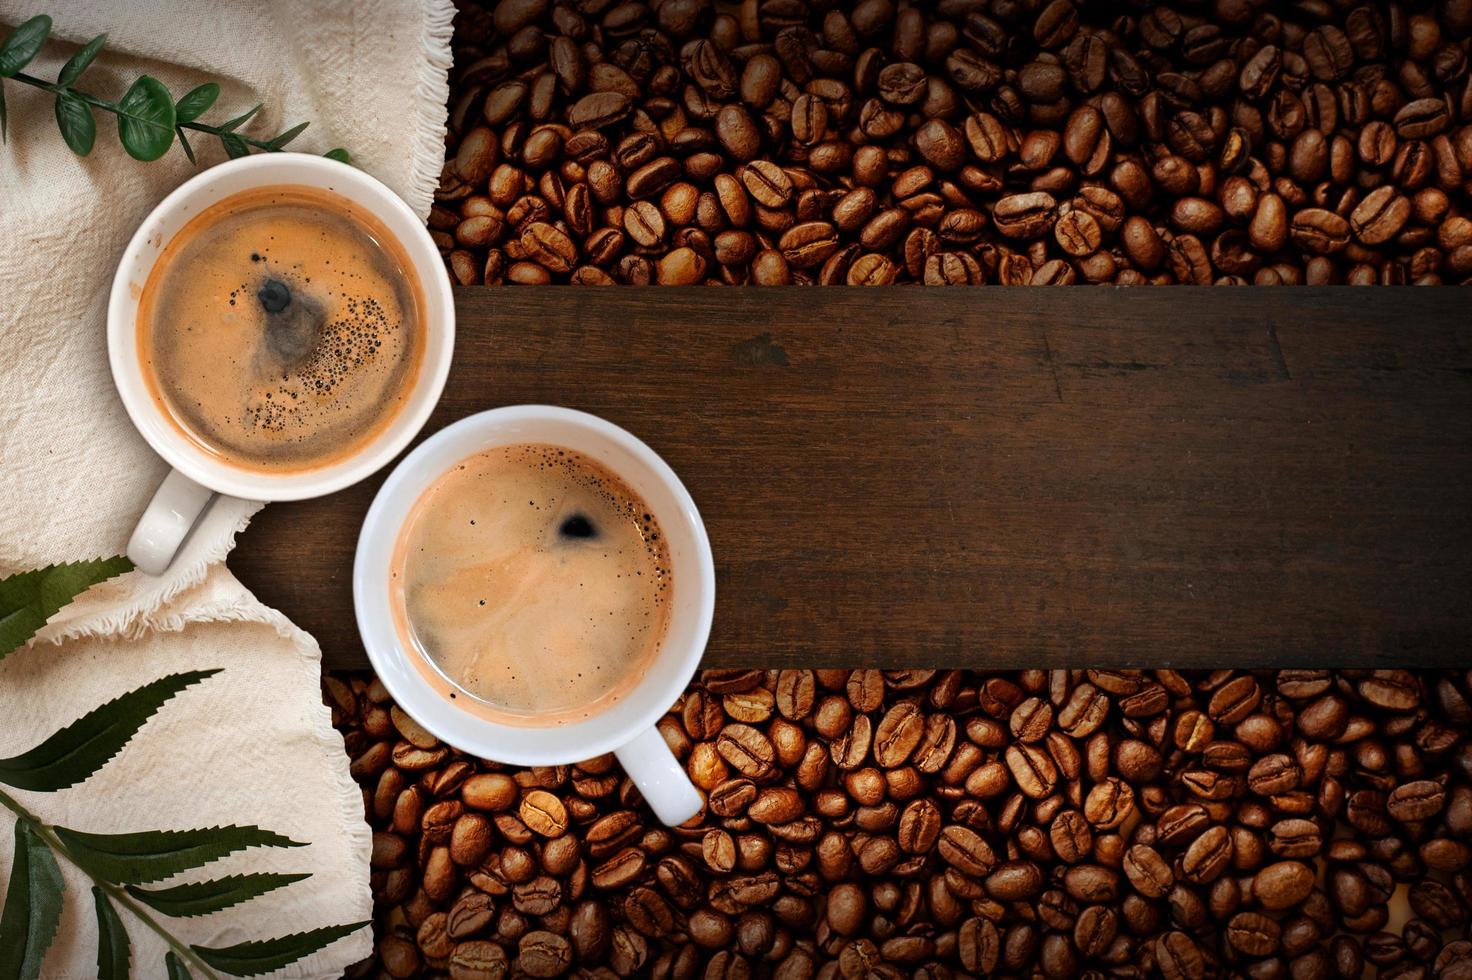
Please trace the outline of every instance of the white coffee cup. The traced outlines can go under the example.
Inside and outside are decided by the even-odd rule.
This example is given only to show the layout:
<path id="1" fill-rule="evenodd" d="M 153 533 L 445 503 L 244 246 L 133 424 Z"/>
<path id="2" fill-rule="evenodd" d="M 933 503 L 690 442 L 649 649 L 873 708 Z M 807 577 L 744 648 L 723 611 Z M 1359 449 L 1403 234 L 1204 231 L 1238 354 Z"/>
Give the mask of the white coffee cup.
<path id="1" fill-rule="evenodd" d="M 687 820 L 701 810 L 703 800 L 655 727 L 661 716 L 678 700 L 697 668 L 709 635 L 715 596 L 714 566 L 707 536 L 695 503 L 670 467 L 644 443 L 626 431 L 594 415 L 552 406 L 524 405 L 496 409 L 470 416 L 434 434 L 400 462 L 380 489 L 364 521 L 357 546 L 353 584 L 354 602 L 360 633 L 374 670 L 400 707 L 442 741 L 475 755 L 522 766 L 567 764 L 613 751 L 659 819 L 672 826 Z M 648 506 L 669 545 L 673 601 L 664 638 L 655 661 L 638 685 L 610 707 L 584 720 L 551 726 L 501 724 L 459 707 L 433 686 L 420 668 L 422 654 L 405 646 L 395 625 L 390 576 L 395 546 L 416 501 L 448 469 L 470 456 L 498 447 L 529 443 L 561 446 L 592 458 L 622 479 Z"/>
<path id="2" fill-rule="evenodd" d="M 366 477 L 391 461 L 417 435 L 439 398 L 449 371 L 454 341 L 454 310 L 449 280 L 438 252 L 422 221 L 388 187 L 359 169 L 329 159 L 300 153 L 269 153 L 231 160 L 200 173 L 173 191 L 146 218 L 125 249 L 111 289 L 107 328 L 110 363 L 116 386 L 131 420 L 154 450 L 173 467 L 143 514 L 126 549 L 135 566 L 151 575 L 162 574 L 214 493 L 261 501 L 295 500 L 333 493 Z M 372 213 L 401 244 L 417 277 L 426 306 L 423 321 L 426 337 L 424 358 L 406 404 L 378 436 L 356 453 L 333 464 L 299 472 L 268 473 L 231 465 L 187 438 L 151 397 L 140 362 L 137 323 L 139 298 L 158 257 L 183 226 L 202 211 L 225 198 L 249 189 L 285 185 L 306 186 L 333 192 Z"/>

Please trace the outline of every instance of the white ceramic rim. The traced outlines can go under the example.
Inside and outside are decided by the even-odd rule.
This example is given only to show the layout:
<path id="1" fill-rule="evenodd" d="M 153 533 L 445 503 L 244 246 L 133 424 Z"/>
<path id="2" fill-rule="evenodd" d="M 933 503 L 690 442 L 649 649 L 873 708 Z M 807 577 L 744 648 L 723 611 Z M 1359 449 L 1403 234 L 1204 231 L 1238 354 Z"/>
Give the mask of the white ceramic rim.
<path id="1" fill-rule="evenodd" d="M 439 253 L 422 221 L 392 190 L 368 174 L 352 166 L 310 154 L 280 152 L 255 155 L 224 162 L 190 178 L 159 203 L 137 229 L 123 253 L 111 289 L 107 321 L 109 358 L 115 385 L 132 422 L 152 448 L 174 468 L 202 486 L 221 494 L 263 501 L 288 501 L 329 494 L 362 480 L 388 463 L 410 443 L 430 416 L 446 383 L 453 353 L 455 320 L 452 290 Z M 279 184 L 313 186 L 341 194 L 373 213 L 401 243 L 420 282 L 425 302 L 426 343 L 420 370 L 408 403 L 376 439 L 351 457 L 331 465 L 301 472 L 270 474 L 226 464 L 189 440 L 155 403 L 144 381 L 138 355 L 136 320 L 139 293 L 160 252 L 187 221 L 217 201 L 246 189 Z"/>
<path id="2" fill-rule="evenodd" d="M 555 406 L 521 405 L 494 409 L 464 418 L 429 437 L 396 466 L 377 494 L 362 524 L 353 571 L 353 597 L 360 634 L 374 671 L 400 707 L 442 741 L 478 756 L 522 766 L 567 764 L 615 750 L 652 727 L 681 696 L 698 667 L 709 636 L 716 601 L 714 565 L 705 527 L 693 500 L 673 470 L 649 446 L 625 430 L 595 415 Z M 649 503 L 670 547 L 676 601 L 658 659 L 642 683 L 623 700 L 585 721 L 545 727 L 503 725 L 461 710 L 434 690 L 411 659 L 421 656 L 401 643 L 391 615 L 389 574 L 398 535 L 413 506 L 428 487 L 452 465 L 482 450 L 539 439 L 522 429 L 545 422 L 577 429 L 605 448 L 586 443 L 570 447 L 605 464 Z M 609 463 L 610 454 L 632 459 L 641 472 Z M 679 610 L 686 594 L 695 595 L 691 614 L 683 617 Z M 661 492 L 673 501 L 662 507 L 649 499 Z"/>

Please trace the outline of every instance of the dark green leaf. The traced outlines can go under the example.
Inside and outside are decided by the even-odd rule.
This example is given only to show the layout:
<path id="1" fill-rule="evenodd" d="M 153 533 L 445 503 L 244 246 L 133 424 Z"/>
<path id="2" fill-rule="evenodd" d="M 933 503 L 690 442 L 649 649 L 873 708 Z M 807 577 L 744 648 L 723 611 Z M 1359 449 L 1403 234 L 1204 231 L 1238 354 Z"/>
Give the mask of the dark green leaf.
<path id="1" fill-rule="evenodd" d="M 189 92 L 178 101 L 175 108 L 177 123 L 183 123 L 195 120 L 212 106 L 220 94 L 220 85 L 211 82 L 200 85 Z"/>
<path id="2" fill-rule="evenodd" d="M 310 124 L 306 121 L 280 134 L 268 142 L 267 147 L 268 151 L 274 151 L 279 150 L 288 144 L 304 131 Z"/>
<path id="3" fill-rule="evenodd" d="M 193 980 L 188 970 L 179 960 L 176 954 L 171 951 L 166 954 L 165 962 L 167 973 L 167 980 Z"/>
<path id="4" fill-rule="evenodd" d="M 74 54 L 63 67 L 58 77 L 58 84 L 68 86 L 75 82 L 96 57 L 105 43 L 108 35 L 104 33 L 95 37 L 85 46 Z"/>
<path id="5" fill-rule="evenodd" d="M 187 159 L 192 163 L 196 163 L 195 155 L 182 127 L 176 127 L 176 133 L 182 148 L 185 153 Z"/>
<path id="6" fill-rule="evenodd" d="M 0 77 L 12 77 L 34 58 L 39 52 L 49 34 L 52 24 L 51 17 L 44 15 L 37 15 L 20 25 L 0 46 Z"/>
<path id="7" fill-rule="evenodd" d="M 39 976 L 43 958 L 56 932 L 62 909 L 63 883 L 57 862 L 49 847 L 33 832 L 25 821 L 17 820 L 15 824 L 15 847 L 3 912 L 0 916 L 0 980 L 34 980 Z"/>
<path id="8" fill-rule="evenodd" d="M 174 136 L 175 113 L 173 100 L 167 88 L 158 80 L 146 75 L 136 80 L 118 104 L 118 124 L 120 140 L 129 155 L 140 161 L 151 161 L 162 157 L 172 144 Z"/>
<path id="9" fill-rule="evenodd" d="M 129 894 L 162 913 L 172 917 L 185 917 L 210 914 L 311 876 L 306 874 L 253 873 L 181 885 L 169 888 L 150 890 L 131 885 L 126 887 Z"/>
<path id="10" fill-rule="evenodd" d="M 201 866 L 240 849 L 256 846 L 296 847 L 305 845 L 278 834 L 252 826 L 228 826 L 180 831 L 148 831 L 125 834 L 91 834 L 55 826 L 55 833 L 84 868 L 98 878 L 117 884 L 144 884 L 162 879 L 182 871 Z"/>
<path id="11" fill-rule="evenodd" d="M 253 117 L 262 107 L 264 103 L 259 103 L 248 111 L 221 124 L 219 128 L 225 132 L 229 132 L 233 131 Z"/>
<path id="12" fill-rule="evenodd" d="M 177 693 L 220 671 L 214 669 L 169 675 L 125 694 L 91 711 L 23 754 L 0 760 L 0 783 L 31 791 L 51 792 L 71 786 L 88 778 L 121 750 L 146 721 Z"/>
<path id="13" fill-rule="evenodd" d="M 16 649 L 37 632 L 45 625 L 46 618 L 31 607 L 27 606 L 0 616 L 0 659 Z"/>
<path id="14" fill-rule="evenodd" d="M 66 604 L 91 586 L 132 569 L 132 563 L 126 558 L 121 556 L 59 565 L 15 574 L 0 580 L 0 660 L 23 644 Z"/>
<path id="15" fill-rule="evenodd" d="M 246 143 L 238 136 L 231 133 L 221 133 L 220 139 L 229 157 L 233 159 L 249 155 L 250 151 Z"/>
<path id="16" fill-rule="evenodd" d="M 130 974 L 130 947 L 128 935 L 120 918 L 102 889 L 94 885 L 92 890 L 94 898 L 98 928 L 98 980 L 127 980 Z"/>
<path id="17" fill-rule="evenodd" d="M 63 91 L 58 93 L 55 105 L 55 116 L 64 139 L 73 152 L 81 156 L 86 156 L 94 146 L 96 131 L 95 120 L 90 106 L 71 91 Z"/>
<path id="18" fill-rule="evenodd" d="M 347 164 L 351 164 L 351 158 L 349 152 L 344 148 L 339 147 L 328 151 L 324 154 L 325 157 Z"/>
<path id="19" fill-rule="evenodd" d="M 247 942 L 224 948 L 191 946 L 203 961 L 210 966 L 235 976 L 251 976 L 276 970 L 326 946 L 335 941 L 371 923 L 359 922 L 322 928 L 264 941 Z"/>

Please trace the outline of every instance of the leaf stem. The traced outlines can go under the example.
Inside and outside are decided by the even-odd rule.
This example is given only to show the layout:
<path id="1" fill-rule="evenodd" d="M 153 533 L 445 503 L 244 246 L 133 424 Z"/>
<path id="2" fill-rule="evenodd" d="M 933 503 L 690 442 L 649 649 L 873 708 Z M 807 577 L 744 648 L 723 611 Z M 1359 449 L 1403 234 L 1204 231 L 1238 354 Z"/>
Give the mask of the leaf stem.
<path id="1" fill-rule="evenodd" d="M 69 87 L 41 79 L 23 72 L 17 72 L 11 79 L 21 82 L 55 93 L 70 89 Z M 77 97 L 94 106 L 115 111 L 118 107 L 114 104 L 82 92 L 72 90 Z"/>
<path id="2" fill-rule="evenodd" d="M 74 88 L 47 81 L 23 72 L 17 72 L 11 79 L 57 94 L 67 91 L 89 105 L 116 115 L 129 116 L 118 104 L 78 90 Z M 200 132 L 219 137 L 229 133 L 247 145 L 260 150 L 270 150 L 269 141 L 255 138 L 197 121 L 176 123 L 179 128 Z"/>
<path id="3" fill-rule="evenodd" d="M 70 852 L 51 827 L 0 788 L 0 804 L 14 813 L 17 819 L 23 821 L 53 850 L 85 874 L 115 902 L 125 908 L 136 918 L 162 938 L 175 954 L 201 976 L 214 980 L 219 980 L 218 975 L 186 944 L 175 937 L 123 889 L 94 875 L 85 864 Z"/>
<path id="4" fill-rule="evenodd" d="M 201 132 L 217 136 L 224 135 L 227 131 L 222 128 L 197 122 L 186 122 L 177 124 L 182 128 Z M 269 141 L 254 138 L 231 131 L 233 135 L 249 146 L 264 150 L 269 149 Z"/>

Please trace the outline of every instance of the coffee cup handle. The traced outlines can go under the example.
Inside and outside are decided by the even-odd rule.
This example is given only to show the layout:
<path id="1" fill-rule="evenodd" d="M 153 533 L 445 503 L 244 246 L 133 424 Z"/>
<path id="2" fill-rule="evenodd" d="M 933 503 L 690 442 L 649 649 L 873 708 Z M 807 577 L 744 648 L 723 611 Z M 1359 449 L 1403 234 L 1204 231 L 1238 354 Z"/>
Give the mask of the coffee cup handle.
<path id="1" fill-rule="evenodd" d="M 162 482 L 139 521 L 129 541 L 126 552 L 135 567 L 152 576 L 162 575 L 169 567 L 176 553 L 199 517 L 214 495 L 213 491 L 195 482 L 175 469 Z"/>
<path id="2" fill-rule="evenodd" d="M 660 820 L 668 826 L 678 826 L 696 815 L 704 805 L 703 799 L 657 729 L 650 727 L 614 752 L 625 771 L 634 781 L 641 794 Z"/>

